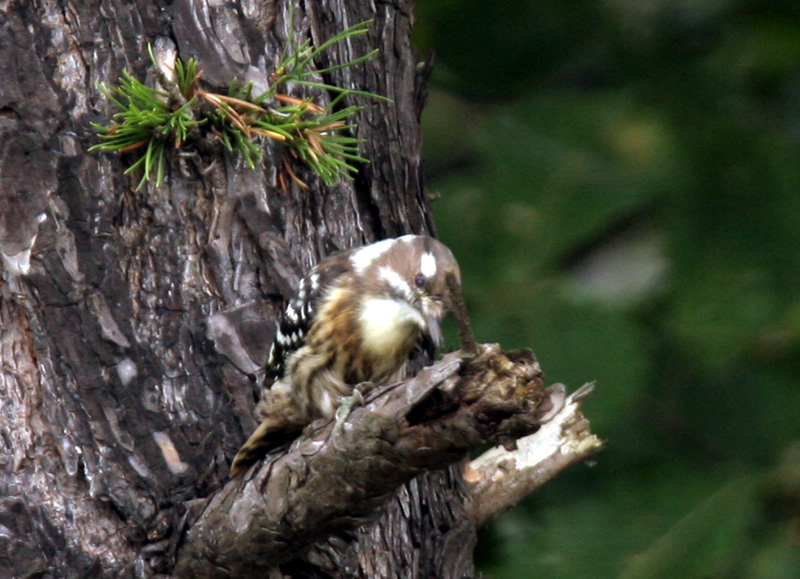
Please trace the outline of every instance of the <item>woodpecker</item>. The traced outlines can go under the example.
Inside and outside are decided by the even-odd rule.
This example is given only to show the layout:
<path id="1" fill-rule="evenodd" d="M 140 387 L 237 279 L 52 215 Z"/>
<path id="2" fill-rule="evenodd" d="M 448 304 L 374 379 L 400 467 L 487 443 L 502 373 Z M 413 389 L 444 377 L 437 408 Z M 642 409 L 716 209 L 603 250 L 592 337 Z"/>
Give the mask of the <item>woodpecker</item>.
<path id="1" fill-rule="evenodd" d="M 457 262 L 449 249 L 439 241 L 427 236 L 407 235 L 336 253 L 325 258 L 304 277 L 296 294 L 283 312 L 267 363 L 267 386 L 263 388 L 256 412 L 261 424 L 240 449 L 231 466 L 232 477 L 240 474 L 272 449 L 293 439 L 314 419 L 323 417 L 332 419 L 340 405 L 353 394 L 356 386 L 387 384 L 404 378 L 406 366 L 415 348 L 435 348 L 442 344 L 440 321 L 453 305 L 452 290 L 460 288 L 460 274 Z M 456 280 L 455 286 L 448 283 L 450 275 Z"/>

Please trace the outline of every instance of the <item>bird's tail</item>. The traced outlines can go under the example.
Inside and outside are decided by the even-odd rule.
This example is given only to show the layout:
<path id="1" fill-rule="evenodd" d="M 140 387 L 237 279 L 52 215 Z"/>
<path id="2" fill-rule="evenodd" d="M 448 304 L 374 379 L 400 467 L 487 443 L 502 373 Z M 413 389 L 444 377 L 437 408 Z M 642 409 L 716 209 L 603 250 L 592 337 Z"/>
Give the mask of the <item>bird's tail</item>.
<path id="1" fill-rule="evenodd" d="M 267 419 L 262 422 L 240 449 L 231 464 L 230 473 L 233 478 L 243 473 L 252 465 L 264 458 L 270 451 L 287 443 L 296 438 L 303 429 L 287 429 L 285 423 L 277 424 L 276 421 Z"/>

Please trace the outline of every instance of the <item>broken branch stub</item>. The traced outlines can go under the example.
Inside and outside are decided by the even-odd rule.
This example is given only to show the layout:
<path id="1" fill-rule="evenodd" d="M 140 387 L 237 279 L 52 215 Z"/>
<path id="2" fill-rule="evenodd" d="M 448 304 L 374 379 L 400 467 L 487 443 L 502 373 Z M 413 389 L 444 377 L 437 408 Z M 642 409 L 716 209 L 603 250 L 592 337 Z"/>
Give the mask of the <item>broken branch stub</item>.
<path id="1" fill-rule="evenodd" d="M 515 448 L 492 448 L 465 465 L 464 479 L 472 493 L 472 517 L 477 526 L 483 525 L 496 515 L 508 509 L 571 465 L 585 460 L 602 449 L 603 442 L 590 431 L 589 423 L 580 410 L 580 405 L 594 390 L 594 382 L 583 386 L 565 399 L 565 388 L 560 383 L 550 387 L 550 400 L 555 402 L 553 409 L 547 412 L 543 403 L 539 409 L 546 412 L 541 418 L 543 427 L 534 434 L 519 439 Z"/>

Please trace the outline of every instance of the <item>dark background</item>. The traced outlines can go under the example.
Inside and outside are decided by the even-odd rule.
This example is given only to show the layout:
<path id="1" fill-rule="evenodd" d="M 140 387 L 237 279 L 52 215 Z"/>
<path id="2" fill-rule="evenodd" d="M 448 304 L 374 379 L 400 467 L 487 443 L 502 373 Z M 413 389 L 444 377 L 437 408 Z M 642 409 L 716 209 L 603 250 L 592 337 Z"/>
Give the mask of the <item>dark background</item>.
<path id="1" fill-rule="evenodd" d="M 487 577 L 607 578 L 800 578 L 800 136 L 800 5 L 795 1 L 680 0 L 528 1 L 488 3 L 477 0 L 419 2 L 415 41 L 421 56 L 435 49 L 436 66 L 425 116 L 425 154 L 429 188 L 442 196 L 433 207 L 440 237 L 453 248 L 461 263 L 467 300 L 479 341 L 535 349 L 550 382 L 564 382 L 572 390 L 595 379 L 599 390 L 584 410 L 607 447 L 592 465 L 578 465 L 491 525 L 482 535 L 477 560 Z"/>

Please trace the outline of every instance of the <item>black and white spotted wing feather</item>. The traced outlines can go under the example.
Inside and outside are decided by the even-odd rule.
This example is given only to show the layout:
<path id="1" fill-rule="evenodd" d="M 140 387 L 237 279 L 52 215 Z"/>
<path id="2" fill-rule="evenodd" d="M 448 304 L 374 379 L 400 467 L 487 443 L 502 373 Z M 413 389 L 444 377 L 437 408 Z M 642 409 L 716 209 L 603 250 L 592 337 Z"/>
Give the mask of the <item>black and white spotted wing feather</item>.
<path id="1" fill-rule="evenodd" d="M 286 361 L 290 355 L 303 346 L 317 308 L 326 291 L 333 287 L 341 276 L 350 272 L 349 256 L 357 247 L 339 252 L 329 257 L 324 268 L 316 266 L 302 279 L 295 295 L 286 307 L 279 320 L 277 333 L 270 350 L 266 367 L 267 375 L 271 383 L 283 377 L 286 370 Z"/>

